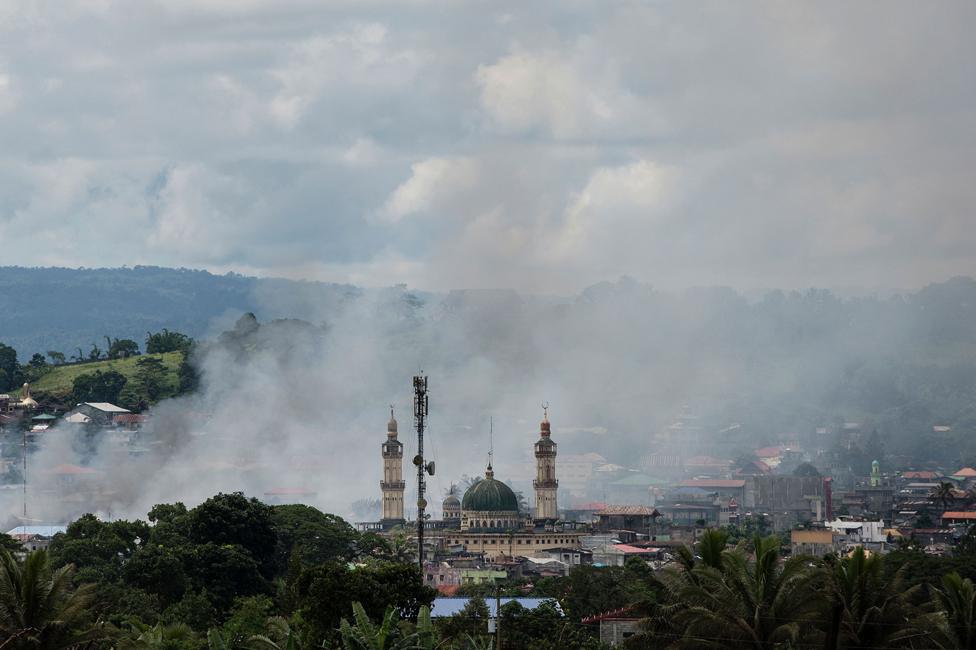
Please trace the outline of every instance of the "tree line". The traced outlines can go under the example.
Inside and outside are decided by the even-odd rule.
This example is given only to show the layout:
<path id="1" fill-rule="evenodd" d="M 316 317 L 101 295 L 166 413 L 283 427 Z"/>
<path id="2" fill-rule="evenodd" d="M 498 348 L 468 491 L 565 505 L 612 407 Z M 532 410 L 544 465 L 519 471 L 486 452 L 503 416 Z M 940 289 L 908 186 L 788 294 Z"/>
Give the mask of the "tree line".
<path id="1" fill-rule="evenodd" d="M 147 332 L 144 356 L 135 340 L 106 337 L 104 349 L 93 343 L 87 355 L 80 347 L 70 360 L 79 363 L 140 357 L 136 362 L 136 371 L 131 381 L 125 374 L 111 369 L 84 373 L 74 378 L 69 398 L 73 403 L 86 402 L 124 402 L 125 406 L 140 410 L 164 397 L 191 392 L 197 387 L 198 377 L 191 356 L 195 346 L 194 340 L 186 334 L 164 328 L 158 332 Z M 24 383 L 34 383 L 57 366 L 69 363 L 65 353 L 49 349 L 45 354 L 35 353 L 27 363 L 19 364 L 16 350 L 0 342 L 0 391 L 15 391 Z M 175 388 L 170 386 L 165 365 L 157 355 L 171 352 L 182 352 L 183 358 L 177 372 L 178 378 Z"/>
<path id="2" fill-rule="evenodd" d="M 270 506 L 238 493 L 216 495 L 191 510 L 179 503 L 155 505 L 145 520 L 104 522 L 89 514 L 75 521 L 44 550 L 17 559 L 9 550 L 17 545 L 8 538 L 0 551 L 0 635 L 11 649 L 55 648 L 440 648 L 460 650 L 491 647 L 486 602 L 474 597 L 458 615 L 431 619 L 429 609 L 436 591 L 424 586 L 410 546 L 404 538 L 387 539 L 357 531 L 340 518 L 304 505 Z M 694 547 L 678 547 L 671 565 L 656 572 L 641 560 L 631 557 L 623 567 L 575 567 L 568 576 L 519 580 L 500 587 L 504 595 L 527 595 L 551 599 L 531 611 L 513 603 L 502 607 L 499 624 L 506 648 L 577 648 L 602 649 L 596 625 L 583 625 L 582 618 L 617 609 L 640 620 L 639 632 L 624 642 L 627 648 L 976 648 L 976 543 L 961 546 L 956 556 L 939 558 L 907 543 L 885 557 L 859 548 L 842 555 L 784 557 L 781 539 L 757 535 L 731 545 L 728 530 L 707 530 Z M 495 596 L 497 585 L 462 587 L 466 595 Z"/>

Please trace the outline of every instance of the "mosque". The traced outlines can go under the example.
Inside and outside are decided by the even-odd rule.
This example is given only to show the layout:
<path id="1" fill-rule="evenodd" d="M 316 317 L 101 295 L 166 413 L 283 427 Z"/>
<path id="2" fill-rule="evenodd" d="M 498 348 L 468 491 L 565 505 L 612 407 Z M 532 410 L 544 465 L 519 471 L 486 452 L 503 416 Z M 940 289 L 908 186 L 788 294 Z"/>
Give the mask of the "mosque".
<path id="1" fill-rule="evenodd" d="M 453 492 L 442 501 L 443 519 L 427 522 L 425 536 L 438 540 L 443 547 L 483 553 L 490 559 L 517 556 L 532 556 L 535 551 L 558 548 L 578 548 L 581 534 L 574 530 L 564 530 L 559 520 L 557 501 L 558 480 L 556 474 L 557 445 L 551 438 L 551 427 L 546 408 L 534 448 L 536 475 L 533 484 L 535 503 L 530 512 L 522 512 L 516 494 L 507 484 L 495 478 L 490 458 L 483 478 L 471 485 L 460 500 Z M 380 483 L 382 494 L 382 529 L 389 530 L 407 524 L 404 515 L 404 500 L 405 482 L 402 475 L 403 444 L 398 440 L 397 422 L 392 413 L 387 429 L 387 439 L 382 445 L 383 479 Z"/>

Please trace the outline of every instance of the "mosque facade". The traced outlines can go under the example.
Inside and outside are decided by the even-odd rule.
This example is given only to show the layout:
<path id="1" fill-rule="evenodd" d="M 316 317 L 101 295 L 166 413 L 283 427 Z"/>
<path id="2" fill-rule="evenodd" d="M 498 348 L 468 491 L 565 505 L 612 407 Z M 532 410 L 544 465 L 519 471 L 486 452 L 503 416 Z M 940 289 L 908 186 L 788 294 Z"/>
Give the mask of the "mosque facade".
<path id="1" fill-rule="evenodd" d="M 514 491 L 503 481 L 496 479 L 490 459 L 483 478 L 471 484 L 460 499 L 453 488 L 442 503 L 443 520 L 428 523 L 431 536 L 439 538 L 443 546 L 466 551 L 483 553 L 490 559 L 519 556 L 532 556 L 535 551 L 557 548 L 579 548 L 580 533 L 563 527 L 559 520 L 557 498 L 558 480 L 556 474 L 557 447 L 551 436 L 551 427 L 546 408 L 534 449 L 536 464 L 536 476 L 533 482 L 535 505 L 528 511 L 523 510 Z M 402 444 L 396 438 L 396 422 L 392 415 L 383 447 L 384 479 L 381 483 L 383 497 L 382 506 L 384 530 L 395 520 L 403 522 L 403 497 L 405 484 L 402 478 Z"/>

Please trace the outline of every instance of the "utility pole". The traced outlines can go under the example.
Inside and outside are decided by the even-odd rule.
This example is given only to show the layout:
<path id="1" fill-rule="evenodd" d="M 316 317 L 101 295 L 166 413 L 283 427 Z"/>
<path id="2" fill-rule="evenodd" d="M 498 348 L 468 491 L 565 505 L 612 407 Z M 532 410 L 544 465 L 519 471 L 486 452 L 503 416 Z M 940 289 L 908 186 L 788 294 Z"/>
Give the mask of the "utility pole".
<path id="1" fill-rule="evenodd" d="M 23 525 L 26 526 L 28 521 L 28 502 L 27 491 L 28 469 L 28 448 L 27 429 L 23 429 L 23 440 L 22 444 L 23 448 Z"/>
<path id="2" fill-rule="evenodd" d="M 496 617 L 495 640 L 495 650 L 501 650 L 502 645 L 501 625 L 500 594 L 501 588 L 496 585 Z"/>
<path id="3" fill-rule="evenodd" d="M 423 437 L 428 411 L 427 376 L 422 375 L 413 377 L 414 395 L 414 410 L 415 424 L 418 440 L 418 451 L 413 461 L 417 469 L 417 504 L 418 508 L 417 523 L 418 553 L 418 563 L 423 578 L 424 558 L 424 526 L 426 518 L 425 511 L 427 503 L 425 499 L 425 490 L 426 486 L 425 473 L 434 476 L 434 461 L 424 464 L 423 447 Z"/>

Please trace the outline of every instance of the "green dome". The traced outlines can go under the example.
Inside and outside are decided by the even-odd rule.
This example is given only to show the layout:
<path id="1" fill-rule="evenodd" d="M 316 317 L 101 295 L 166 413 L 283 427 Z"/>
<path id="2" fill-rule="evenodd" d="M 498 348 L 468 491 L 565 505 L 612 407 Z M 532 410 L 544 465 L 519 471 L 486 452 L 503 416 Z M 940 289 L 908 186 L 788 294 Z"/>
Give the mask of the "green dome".
<path id="1" fill-rule="evenodd" d="M 465 493 L 462 502 L 462 510 L 482 512 L 518 512 L 518 500 L 512 489 L 503 482 L 490 478 L 486 478 L 471 486 Z"/>

